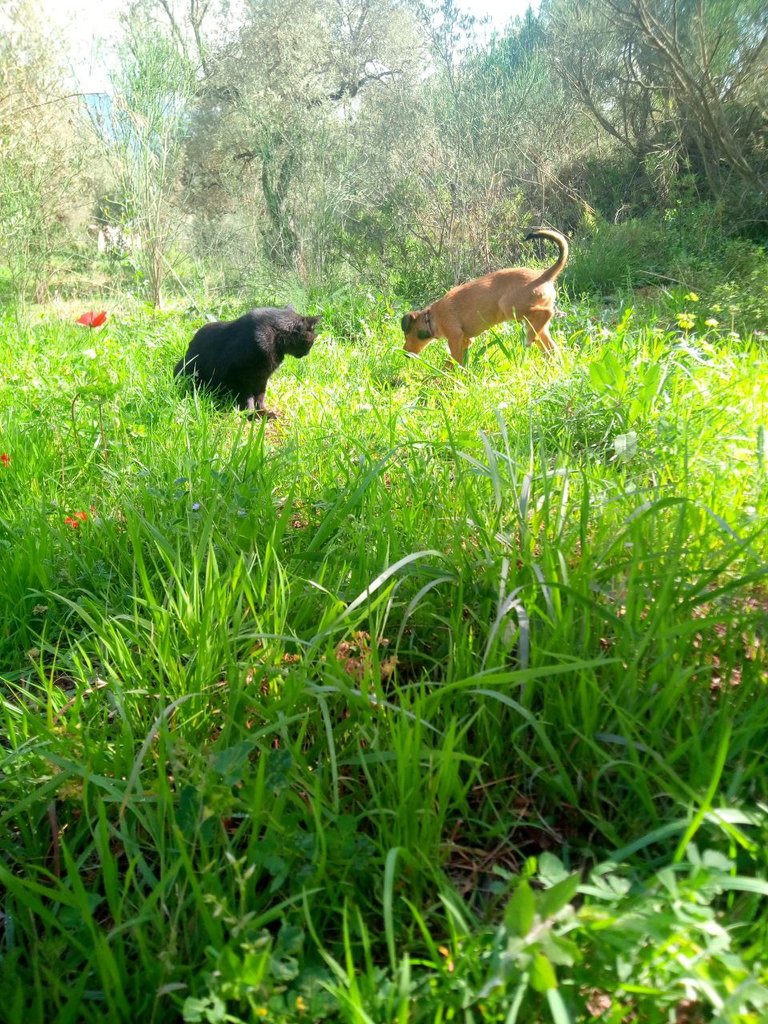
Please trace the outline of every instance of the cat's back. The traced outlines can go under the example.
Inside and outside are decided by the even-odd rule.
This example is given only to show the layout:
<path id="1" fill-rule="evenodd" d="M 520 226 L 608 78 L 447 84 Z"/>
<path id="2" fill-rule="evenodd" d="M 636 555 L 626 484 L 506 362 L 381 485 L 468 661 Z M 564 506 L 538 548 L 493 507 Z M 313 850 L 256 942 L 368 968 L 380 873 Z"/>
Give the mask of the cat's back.
<path id="1" fill-rule="evenodd" d="M 185 370 L 203 377 L 209 376 L 215 370 L 224 368 L 240 352 L 245 352 L 253 335 L 253 327 L 247 314 L 233 321 L 216 321 L 204 324 L 193 335 L 184 358 L 177 365 L 174 371 L 176 375 Z"/>
<path id="2" fill-rule="evenodd" d="M 175 376 L 182 372 L 193 373 L 204 379 L 223 378 L 229 374 L 247 369 L 273 368 L 275 359 L 274 346 L 275 333 L 294 329 L 297 315 L 292 306 L 282 308 L 272 307 L 252 308 L 235 320 L 229 321 L 217 321 L 205 324 L 194 334 L 184 358 L 178 362 L 174 370 Z"/>
<path id="3" fill-rule="evenodd" d="M 285 307 L 266 307 L 254 308 L 246 312 L 237 322 L 243 321 L 251 328 L 257 331 L 267 329 L 285 331 L 294 329 L 299 318 L 294 308 L 290 305 Z"/>
<path id="4" fill-rule="evenodd" d="M 236 340 L 248 332 L 250 325 L 249 315 L 246 314 L 233 321 L 215 321 L 205 324 L 196 331 L 190 343 L 189 350 L 201 351 L 208 347 L 218 347 L 226 344 L 232 340 Z"/>
<path id="5" fill-rule="evenodd" d="M 280 308 L 266 307 L 264 308 L 252 308 L 235 320 L 211 322 L 202 326 L 193 337 L 190 347 L 198 351 L 211 347 L 222 349 L 232 347 L 251 346 L 255 342 L 258 346 L 269 342 L 275 331 L 292 329 L 297 313 L 290 307 Z"/>

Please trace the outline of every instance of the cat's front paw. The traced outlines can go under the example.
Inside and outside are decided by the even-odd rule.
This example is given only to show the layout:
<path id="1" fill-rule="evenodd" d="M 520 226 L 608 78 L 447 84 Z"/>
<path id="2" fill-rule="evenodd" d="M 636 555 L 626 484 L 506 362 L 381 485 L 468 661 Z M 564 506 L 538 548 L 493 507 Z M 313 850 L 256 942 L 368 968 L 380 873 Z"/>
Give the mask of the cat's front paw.
<path id="1" fill-rule="evenodd" d="M 246 414 L 248 418 L 253 419 L 264 418 L 269 420 L 278 419 L 278 413 L 272 410 L 264 408 L 260 409 L 249 410 Z"/>

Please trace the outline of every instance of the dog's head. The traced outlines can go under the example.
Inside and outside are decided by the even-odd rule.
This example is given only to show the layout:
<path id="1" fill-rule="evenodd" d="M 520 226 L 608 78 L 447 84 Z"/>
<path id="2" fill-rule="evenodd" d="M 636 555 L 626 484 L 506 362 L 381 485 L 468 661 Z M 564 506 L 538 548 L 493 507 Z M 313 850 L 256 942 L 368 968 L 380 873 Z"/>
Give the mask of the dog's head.
<path id="1" fill-rule="evenodd" d="M 295 324 L 289 332 L 284 333 L 284 352 L 296 358 L 301 358 L 307 355 L 313 346 L 315 339 L 315 327 L 322 318 L 318 316 L 301 316 L 297 315 Z"/>
<path id="2" fill-rule="evenodd" d="M 431 324 L 430 309 L 408 313 L 401 319 L 401 325 L 405 338 L 404 348 L 407 353 L 418 354 L 434 337 Z"/>

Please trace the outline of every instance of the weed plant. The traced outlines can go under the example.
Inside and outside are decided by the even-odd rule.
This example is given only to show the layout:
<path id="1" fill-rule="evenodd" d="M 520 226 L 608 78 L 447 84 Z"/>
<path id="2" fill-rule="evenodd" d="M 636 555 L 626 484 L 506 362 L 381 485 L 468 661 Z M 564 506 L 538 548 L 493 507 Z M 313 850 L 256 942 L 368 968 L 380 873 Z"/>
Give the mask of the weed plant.
<path id="1" fill-rule="evenodd" d="M 200 319 L 113 309 L 105 327 L 91 332 L 48 310 L 2 323 L 0 394 L 0 1017 L 10 1022 L 320 1021 L 371 1022 L 761 1021 L 766 1019 L 766 635 L 768 357 L 758 338 L 705 326 L 703 299 L 693 321 L 572 303 L 556 325 L 562 352 L 552 360 L 522 346 L 519 327 L 507 326 L 474 343 L 466 369 L 449 368 L 439 341 L 414 360 L 400 351 L 399 310 L 374 297 L 367 308 L 314 298 L 330 324 L 307 360 L 286 362 L 269 384 L 276 422 L 256 422 L 172 380 L 171 370 Z"/>

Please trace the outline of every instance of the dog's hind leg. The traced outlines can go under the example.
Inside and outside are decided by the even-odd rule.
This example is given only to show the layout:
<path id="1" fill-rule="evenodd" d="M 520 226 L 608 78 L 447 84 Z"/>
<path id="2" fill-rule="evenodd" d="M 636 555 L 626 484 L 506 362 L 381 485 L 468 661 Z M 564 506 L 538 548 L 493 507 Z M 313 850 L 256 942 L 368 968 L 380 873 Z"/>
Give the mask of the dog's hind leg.
<path id="1" fill-rule="evenodd" d="M 557 347 L 549 331 L 549 324 L 553 315 L 552 311 L 542 310 L 532 310 L 524 317 L 527 327 L 527 345 L 536 344 L 543 351 L 549 353 L 557 351 Z"/>

